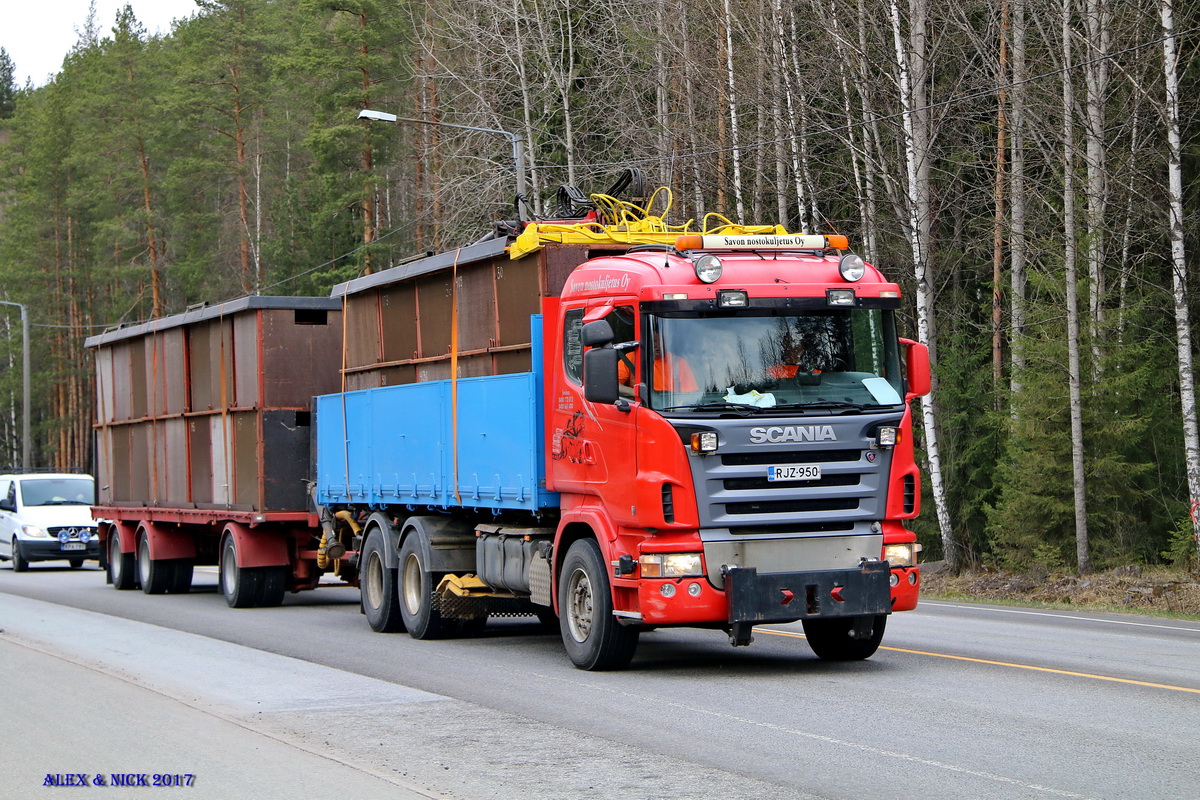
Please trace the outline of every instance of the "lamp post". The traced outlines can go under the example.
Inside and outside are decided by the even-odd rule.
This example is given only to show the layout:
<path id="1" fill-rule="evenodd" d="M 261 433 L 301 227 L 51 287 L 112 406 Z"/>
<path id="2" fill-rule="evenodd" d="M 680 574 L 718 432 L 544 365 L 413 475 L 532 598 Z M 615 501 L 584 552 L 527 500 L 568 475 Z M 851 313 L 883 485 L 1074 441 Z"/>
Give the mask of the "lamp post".
<path id="1" fill-rule="evenodd" d="M 509 138 L 511 142 L 516 175 L 516 191 L 519 198 L 518 208 L 524 200 L 526 189 L 526 175 L 525 152 L 523 140 L 520 135 L 508 131 L 440 122 L 413 118 L 401 118 L 394 114 L 368 109 L 363 109 L 358 113 L 357 118 L 362 119 L 389 122 L 393 123 L 402 122 L 431 125 L 502 135 Z"/>
<path id="2" fill-rule="evenodd" d="M 28 311 L 26 306 L 20 303 L 8 301 L 0 301 L 0 305 L 13 306 L 19 308 L 21 317 L 23 344 L 22 362 L 23 372 L 22 395 L 22 472 L 30 472 L 32 468 L 31 462 L 30 387 L 30 340 Z"/>

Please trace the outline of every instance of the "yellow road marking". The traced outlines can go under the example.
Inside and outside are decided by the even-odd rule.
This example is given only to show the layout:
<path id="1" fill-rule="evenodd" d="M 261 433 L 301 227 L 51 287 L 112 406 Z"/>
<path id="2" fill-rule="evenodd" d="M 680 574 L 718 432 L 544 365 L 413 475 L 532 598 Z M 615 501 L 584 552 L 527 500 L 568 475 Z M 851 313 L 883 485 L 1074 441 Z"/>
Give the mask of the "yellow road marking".
<path id="1" fill-rule="evenodd" d="M 1200 689 L 1148 682 L 1110 676 L 1056 669 L 1016 663 L 998 661 L 909 649 L 881 646 L 880 650 L 904 653 L 1019 669 L 1076 677 L 1127 684 L 1145 687 L 1200 694 Z M 769 629 L 759 629 L 758 632 L 794 638 L 806 638 L 801 634 Z"/>

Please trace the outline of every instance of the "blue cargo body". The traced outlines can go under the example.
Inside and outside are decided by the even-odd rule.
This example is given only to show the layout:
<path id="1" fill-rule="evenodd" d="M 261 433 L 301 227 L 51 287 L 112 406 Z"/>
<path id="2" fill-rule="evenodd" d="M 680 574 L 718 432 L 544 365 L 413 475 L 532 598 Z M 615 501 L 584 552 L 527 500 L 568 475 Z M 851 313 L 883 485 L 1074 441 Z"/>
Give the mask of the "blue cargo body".
<path id="1" fill-rule="evenodd" d="M 545 456 L 539 346 L 535 340 L 534 372 L 458 379 L 456 414 L 451 380 L 440 380 L 320 396 L 316 398 L 316 427 L 317 501 L 327 505 L 360 504 L 375 507 L 393 506 L 476 509 L 487 512 L 519 510 L 529 512 L 558 506 L 558 494 L 544 490 Z"/>

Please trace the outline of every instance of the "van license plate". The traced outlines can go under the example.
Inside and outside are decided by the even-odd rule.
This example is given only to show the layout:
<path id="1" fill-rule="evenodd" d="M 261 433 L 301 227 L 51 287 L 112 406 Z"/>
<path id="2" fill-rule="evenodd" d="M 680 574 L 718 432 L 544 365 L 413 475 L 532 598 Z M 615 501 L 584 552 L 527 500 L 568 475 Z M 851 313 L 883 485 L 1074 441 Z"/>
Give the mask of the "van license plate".
<path id="1" fill-rule="evenodd" d="M 86 550 L 86 544 L 82 542 L 68 542 L 62 543 L 61 548 L 64 551 L 73 551 Z"/>
<path id="2" fill-rule="evenodd" d="M 769 482 L 784 481 L 806 481 L 817 480 L 821 478 L 821 468 L 819 464 L 809 465 L 781 465 L 769 466 L 767 478 Z"/>

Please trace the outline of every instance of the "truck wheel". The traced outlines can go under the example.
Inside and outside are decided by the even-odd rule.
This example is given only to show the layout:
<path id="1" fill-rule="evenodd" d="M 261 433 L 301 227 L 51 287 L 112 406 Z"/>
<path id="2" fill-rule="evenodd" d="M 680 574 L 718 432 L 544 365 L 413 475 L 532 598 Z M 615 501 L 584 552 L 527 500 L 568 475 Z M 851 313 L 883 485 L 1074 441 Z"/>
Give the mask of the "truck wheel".
<path id="1" fill-rule="evenodd" d="M 258 606 L 263 607 L 277 607 L 281 605 L 285 594 L 287 581 L 287 568 L 282 566 L 257 568 L 261 575 L 261 594 Z"/>
<path id="2" fill-rule="evenodd" d="M 173 578 L 167 590 L 170 593 L 186 593 L 190 592 L 193 577 L 194 563 L 193 559 L 178 559 L 173 562 L 174 566 L 174 573 Z"/>
<path id="3" fill-rule="evenodd" d="M 361 557 L 360 588 L 363 610 L 373 631 L 383 633 L 391 633 L 405 630 L 404 622 L 401 615 L 397 582 L 397 570 L 387 568 L 382 534 L 376 530 L 369 533 Z"/>
<path id="4" fill-rule="evenodd" d="M 28 570 L 29 564 L 28 560 L 23 555 L 20 550 L 18 541 L 15 537 L 12 541 L 12 568 L 14 572 L 24 572 Z"/>
<path id="5" fill-rule="evenodd" d="M 151 558 L 148 536 L 143 534 L 139 539 L 138 548 L 137 569 L 142 589 L 145 594 L 160 594 L 168 592 L 175 579 L 175 566 L 173 561 Z"/>
<path id="6" fill-rule="evenodd" d="M 122 552 L 118 535 L 112 533 L 109 537 L 108 573 L 109 581 L 116 590 L 130 590 L 136 588 L 135 559 L 134 555 Z"/>
<path id="7" fill-rule="evenodd" d="M 250 608 L 260 604 L 263 596 L 262 573 L 257 569 L 238 567 L 236 544 L 233 535 L 227 535 L 222 542 L 219 571 L 219 582 L 221 591 L 230 608 Z"/>
<path id="8" fill-rule="evenodd" d="M 629 664 L 637 647 L 639 629 L 621 626 L 614 616 L 610 589 L 606 570 L 598 544 L 594 540 L 584 539 L 571 544 L 562 566 L 559 588 L 560 630 L 568 655 L 576 667 L 586 670 L 603 670 L 622 669 Z"/>
<path id="9" fill-rule="evenodd" d="M 806 639 L 814 652 L 820 659 L 827 661 L 847 661 L 862 660 L 870 657 L 876 652 L 883 638 L 886 622 L 886 615 L 878 615 L 873 617 L 873 627 L 870 637 L 858 639 L 851 638 L 850 633 L 856 618 L 812 619 L 803 621 L 803 627 Z"/>
<path id="10" fill-rule="evenodd" d="M 433 607 L 435 582 L 434 576 L 427 570 L 418 540 L 418 534 L 414 532 L 406 537 L 399 554 L 400 611 L 404 626 L 414 639 L 434 639 L 443 637 L 445 628 L 440 611 Z"/>
<path id="11" fill-rule="evenodd" d="M 84 565 L 84 559 L 74 558 L 69 560 L 69 565 L 72 570 L 79 569 Z"/>

